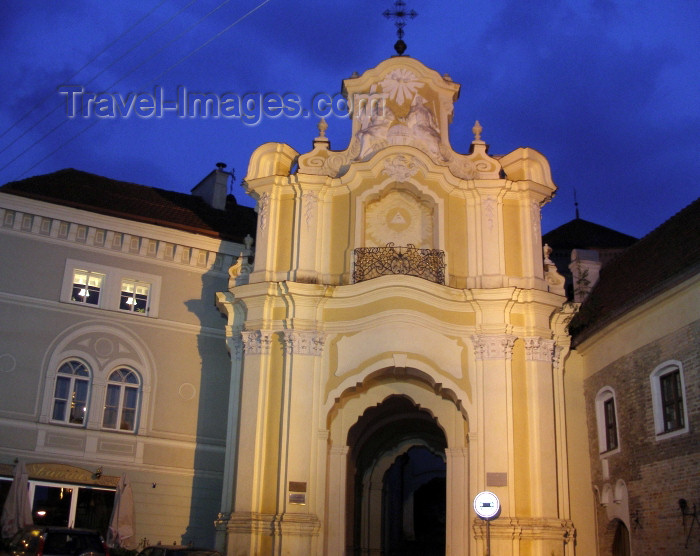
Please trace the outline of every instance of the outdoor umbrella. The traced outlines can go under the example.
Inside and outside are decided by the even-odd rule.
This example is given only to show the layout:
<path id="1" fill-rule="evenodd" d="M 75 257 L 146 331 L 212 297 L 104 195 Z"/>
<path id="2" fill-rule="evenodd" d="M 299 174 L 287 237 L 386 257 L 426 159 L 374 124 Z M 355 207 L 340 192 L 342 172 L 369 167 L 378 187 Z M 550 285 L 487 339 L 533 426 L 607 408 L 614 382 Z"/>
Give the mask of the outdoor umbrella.
<path id="1" fill-rule="evenodd" d="M 33 524 L 28 488 L 28 476 L 24 462 L 19 462 L 15 465 L 13 481 L 10 487 L 2 512 L 1 520 L 2 538 L 11 538 L 19 529 Z"/>
<path id="2" fill-rule="evenodd" d="M 133 522 L 134 522 L 133 497 L 131 486 L 127 479 L 126 474 L 122 474 L 116 490 L 113 509 L 110 521 L 107 537 L 107 544 L 111 547 L 119 547 L 129 549 L 135 548 Z"/>

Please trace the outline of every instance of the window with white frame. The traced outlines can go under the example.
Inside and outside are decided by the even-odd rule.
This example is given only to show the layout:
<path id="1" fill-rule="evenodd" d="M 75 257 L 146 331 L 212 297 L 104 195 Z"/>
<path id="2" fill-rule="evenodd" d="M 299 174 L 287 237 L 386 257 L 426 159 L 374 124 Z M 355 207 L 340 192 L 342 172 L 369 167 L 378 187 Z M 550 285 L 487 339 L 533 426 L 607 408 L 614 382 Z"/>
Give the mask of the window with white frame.
<path id="1" fill-rule="evenodd" d="M 599 391 L 596 397 L 595 402 L 597 424 L 599 445 L 599 452 L 602 454 L 609 454 L 619 451 L 618 423 L 616 403 L 614 390 L 610 387 L 606 386 Z"/>
<path id="2" fill-rule="evenodd" d="M 103 416 L 103 428 L 132 432 L 136 430 L 138 413 L 139 395 L 141 382 L 138 374 L 129 368 L 123 367 L 113 371 L 109 376 Z"/>
<path id="3" fill-rule="evenodd" d="M 41 405 L 40 423 L 57 426 L 70 426 L 88 431 L 102 430 L 103 434 L 137 434 L 146 430 L 149 422 L 143 417 L 149 415 L 152 370 L 149 362 L 148 347 L 136 332 L 125 326 L 112 326 L 109 319 L 98 322 L 89 318 L 81 325 L 64 330 L 54 341 L 54 349 L 47 355 L 46 372 Z M 50 438 L 44 436 L 38 440 L 37 450 L 50 449 Z"/>
<path id="4" fill-rule="evenodd" d="M 685 401 L 685 389 L 682 365 L 679 361 L 672 360 L 657 366 L 651 374 L 651 385 L 655 431 L 657 438 L 664 438 L 686 433 L 688 429 L 688 422 L 687 409 Z"/>
<path id="5" fill-rule="evenodd" d="M 137 313 L 147 314 L 148 310 L 148 300 L 150 284 L 128 279 L 124 279 L 121 284 L 120 309 Z"/>
<path id="6" fill-rule="evenodd" d="M 91 375 L 90 370 L 83 362 L 78 360 L 70 360 L 63 363 L 57 373 L 54 391 L 51 420 L 55 422 L 79 426 L 86 424 Z"/>
<path id="7" fill-rule="evenodd" d="M 66 262 L 63 285 L 60 299 L 64 302 L 85 304 L 107 310 L 128 312 L 134 314 L 152 317 L 157 317 L 161 280 L 160 276 L 126 270 L 118 268 L 68 259 Z"/>
<path id="8" fill-rule="evenodd" d="M 104 274 L 78 269 L 74 269 L 73 273 L 71 301 L 80 303 L 84 303 L 94 305 L 99 305 L 101 288 L 104 280 Z"/>

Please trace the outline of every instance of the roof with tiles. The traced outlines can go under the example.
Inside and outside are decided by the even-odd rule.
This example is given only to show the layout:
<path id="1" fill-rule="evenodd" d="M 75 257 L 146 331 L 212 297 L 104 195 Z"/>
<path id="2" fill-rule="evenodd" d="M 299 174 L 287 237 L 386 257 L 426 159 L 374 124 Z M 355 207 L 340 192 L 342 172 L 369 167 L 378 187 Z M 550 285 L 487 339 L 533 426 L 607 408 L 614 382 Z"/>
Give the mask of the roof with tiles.
<path id="1" fill-rule="evenodd" d="M 64 169 L 59 171 L 5 184 L 0 188 L 1 192 L 124 219 L 157 225 L 230 241 L 242 242 L 246 235 L 254 235 L 256 227 L 256 214 L 252 208 L 238 205 L 233 196 L 228 195 L 226 210 L 215 209 L 198 196 L 115 180 L 75 169 Z"/>
<path id="2" fill-rule="evenodd" d="M 652 298 L 692 277 L 700 271 L 700 198 L 691 204 L 627 249 L 601 269 L 599 280 L 568 327 L 576 346 L 621 316 Z"/>

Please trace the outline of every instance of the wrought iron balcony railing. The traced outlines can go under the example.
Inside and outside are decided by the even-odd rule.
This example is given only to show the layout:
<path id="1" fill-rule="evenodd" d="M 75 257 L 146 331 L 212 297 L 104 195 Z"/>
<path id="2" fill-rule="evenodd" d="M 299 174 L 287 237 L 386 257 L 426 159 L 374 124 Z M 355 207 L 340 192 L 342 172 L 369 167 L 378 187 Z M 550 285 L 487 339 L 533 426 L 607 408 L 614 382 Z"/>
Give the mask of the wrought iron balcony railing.
<path id="1" fill-rule="evenodd" d="M 386 275 L 408 275 L 418 277 L 444 285 L 445 281 L 445 262 L 444 251 L 435 249 L 422 249 L 410 244 L 406 246 L 396 246 L 392 243 L 388 243 L 385 247 L 371 247 L 355 248 L 354 253 L 354 261 L 353 282 L 359 282 Z"/>

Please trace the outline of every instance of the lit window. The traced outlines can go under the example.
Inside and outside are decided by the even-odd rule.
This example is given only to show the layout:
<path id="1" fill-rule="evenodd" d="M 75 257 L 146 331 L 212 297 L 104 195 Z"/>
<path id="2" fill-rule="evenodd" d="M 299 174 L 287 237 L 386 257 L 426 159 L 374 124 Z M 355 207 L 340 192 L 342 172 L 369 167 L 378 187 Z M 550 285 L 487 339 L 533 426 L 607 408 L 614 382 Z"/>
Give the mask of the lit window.
<path id="1" fill-rule="evenodd" d="M 52 421 L 75 425 L 82 425 L 86 422 L 88 397 L 90 382 L 90 373 L 88 367 L 80 361 L 72 360 L 64 363 L 59 369 L 57 374 L 54 395 L 52 415 Z"/>
<path id="2" fill-rule="evenodd" d="M 658 437 L 674 436 L 688 431 L 687 408 L 685 403 L 683 370 L 680 361 L 668 361 L 657 367 L 651 374 L 651 383 L 654 413 L 655 431 Z"/>
<path id="3" fill-rule="evenodd" d="M 137 313 L 145 314 L 148 310 L 148 297 L 150 288 L 149 284 L 138 282 L 131 280 L 122 280 L 120 304 L 120 309 Z"/>
<path id="4" fill-rule="evenodd" d="M 67 303 L 86 304 L 102 310 L 134 313 L 151 318 L 157 318 L 162 278 L 160 276 L 136 271 L 70 259 L 66 259 L 63 282 L 60 294 L 60 300 Z"/>
<path id="5" fill-rule="evenodd" d="M 595 401 L 595 406 L 598 429 L 599 451 L 602 454 L 607 454 L 619 450 L 618 430 L 615 397 L 615 393 L 611 387 L 607 386 L 598 391 Z"/>
<path id="6" fill-rule="evenodd" d="M 125 368 L 120 368 L 110 374 L 105 402 L 103 418 L 103 428 L 116 429 L 126 431 L 134 431 L 136 427 L 140 382 L 138 375 L 132 370 Z"/>
<path id="7" fill-rule="evenodd" d="M 75 270 L 73 274 L 73 284 L 71 300 L 75 302 L 90 304 L 95 305 L 99 305 L 100 293 L 105 275 L 81 270 Z"/>

